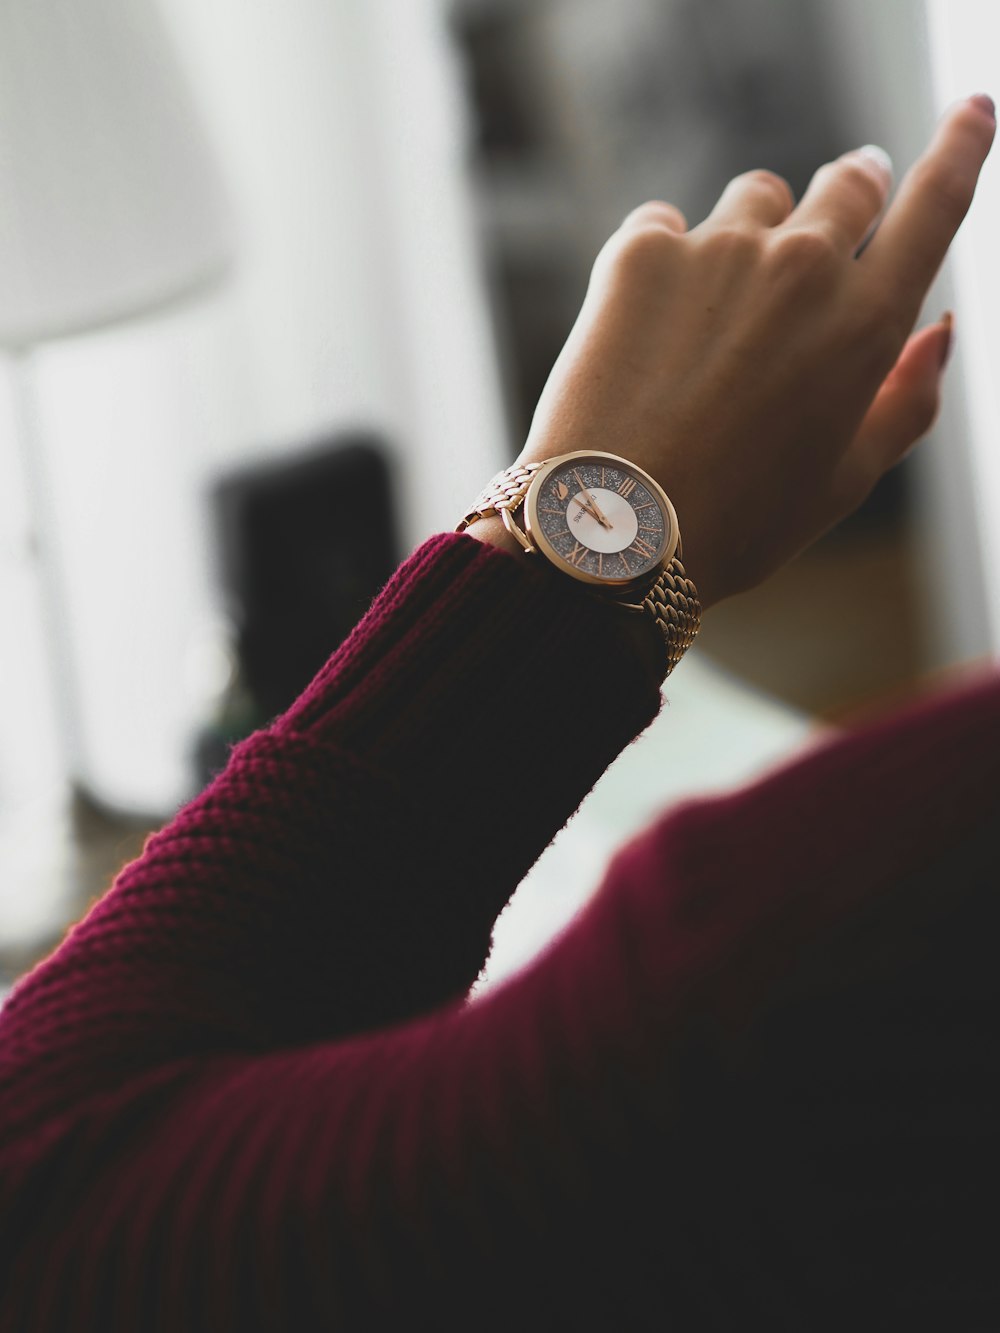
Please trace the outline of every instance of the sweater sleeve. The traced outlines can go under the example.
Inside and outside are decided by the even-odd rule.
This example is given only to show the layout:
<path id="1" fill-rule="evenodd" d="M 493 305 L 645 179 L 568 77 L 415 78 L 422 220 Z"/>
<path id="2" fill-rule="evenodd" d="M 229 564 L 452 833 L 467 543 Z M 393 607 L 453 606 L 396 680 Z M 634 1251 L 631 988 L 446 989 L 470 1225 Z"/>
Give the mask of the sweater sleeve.
<path id="1" fill-rule="evenodd" d="M 673 809 L 618 853 L 598 894 L 533 964 L 487 994 L 365 1033 L 254 1053 L 212 1053 L 122 1081 L 59 1126 L 39 1127 L 0 1174 L 0 1251 L 8 1279 L 0 1329 L 211 1330 L 682 1328 L 686 1330 L 947 1327 L 990 1327 L 997 1287 L 981 1221 L 993 1200 L 994 1175 L 982 1168 L 996 1131 L 985 1089 L 996 1085 L 996 806 L 1000 685 L 995 679 L 936 706 L 824 744 L 751 788 Z"/>
<path id="2" fill-rule="evenodd" d="M 117 1085 L 124 1075 L 152 1074 L 185 1057 L 275 1050 L 377 1028 L 464 995 L 484 965 L 494 920 L 527 870 L 618 752 L 646 726 L 660 707 L 658 687 L 621 630 L 620 614 L 531 565 L 464 535 L 442 534 L 425 542 L 396 573 L 357 628 L 289 711 L 233 749 L 227 768 L 160 832 L 51 955 L 17 985 L 0 1015 L 0 1130 L 38 1123 Z"/>

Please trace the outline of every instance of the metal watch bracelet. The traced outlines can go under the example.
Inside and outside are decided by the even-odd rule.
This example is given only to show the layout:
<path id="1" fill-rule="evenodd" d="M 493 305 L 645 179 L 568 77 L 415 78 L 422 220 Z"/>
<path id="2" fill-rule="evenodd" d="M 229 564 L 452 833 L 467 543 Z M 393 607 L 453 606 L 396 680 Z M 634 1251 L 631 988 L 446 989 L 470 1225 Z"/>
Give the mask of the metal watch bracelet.
<path id="1" fill-rule="evenodd" d="M 617 602 L 624 610 L 646 614 L 655 624 L 665 642 L 668 676 L 691 645 L 700 627 L 700 604 L 695 584 L 687 577 L 681 560 L 675 555 L 663 569 L 640 603 Z M 466 512 L 454 531 L 461 532 L 478 519 L 499 516 L 507 529 L 527 552 L 534 550 L 526 536 L 513 521 L 513 514 L 522 503 L 530 487 L 534 474 L 545 464 L 537 462 L 515 464 L 494 476 Z M 604 596 L 603 601 L 615 600 Z"/>

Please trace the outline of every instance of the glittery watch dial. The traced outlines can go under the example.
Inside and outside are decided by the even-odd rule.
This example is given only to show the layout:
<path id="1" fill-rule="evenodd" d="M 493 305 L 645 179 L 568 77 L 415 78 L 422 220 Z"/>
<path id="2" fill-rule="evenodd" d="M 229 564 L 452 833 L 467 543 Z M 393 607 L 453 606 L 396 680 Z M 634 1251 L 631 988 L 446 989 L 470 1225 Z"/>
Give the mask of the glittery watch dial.
<path id="1" fill-rule="evenodd" d="M 586 458 L 567 462 L 544 478 L 534 508 L 538 526 L 556 555 L 569 569 L 609 583 L 640 578 L 660 565 L 670 536 L 670 523 L 658 499 L 643 482 L 640 476 L 625 467 Z"/>

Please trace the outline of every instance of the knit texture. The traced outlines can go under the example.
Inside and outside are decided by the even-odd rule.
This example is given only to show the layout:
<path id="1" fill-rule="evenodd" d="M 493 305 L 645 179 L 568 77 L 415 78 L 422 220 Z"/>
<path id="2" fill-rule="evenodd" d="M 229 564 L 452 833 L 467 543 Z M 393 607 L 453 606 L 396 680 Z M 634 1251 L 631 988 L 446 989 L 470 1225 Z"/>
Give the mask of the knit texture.
<path id="1" fill-rule="evenodd" d="M 967 1217 L 996 1192 L 991 1153 L 997 972 L 986 949 L 996 930 L 999 681 L 992 675 L 815 748 L 750 788 L 674 808 L 619 852 L 593 900 L 531 966 L 470 1002 L 496 917 L 523 876 L 612 760 L 658 713 L 660 693 L 611 610 L 522 560 L 461 535 L 440 534 L 418 548 L 292 709 L 233 749 L 227 768 L 148 843 L 52 955 L 19 982 L 0 1014 L 0 1330 L 255 1330 L 567 1328 L 802 1329 L 989 1326 L 999 1311 L 987 1253 Z"/>

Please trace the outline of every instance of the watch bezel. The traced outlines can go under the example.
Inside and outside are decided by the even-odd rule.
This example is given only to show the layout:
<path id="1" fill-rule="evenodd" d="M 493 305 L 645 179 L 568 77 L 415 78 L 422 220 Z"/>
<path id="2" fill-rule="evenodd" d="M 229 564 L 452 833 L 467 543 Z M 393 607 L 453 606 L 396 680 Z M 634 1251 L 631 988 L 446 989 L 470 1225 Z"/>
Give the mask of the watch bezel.
<path id="1" fill-rule="evenodd" d="M 626 594 L 648 589 L 656 580 L 663 568 L 671 561 L 679 545 L 679 526 L 673 505 L 661 486 L 645 470 L 624 457 L 604 451 L 580 450 L 556 456 L 546 461 L 534 475 L 524 500 L 523 511 L 525 532 L 536 549 L 562 572 L 582 583 L 618 594 Z M 538 512 L 540 494 L 548 477 L 574 459 L 595 459 L 613 463 L 619 470 L 623 468 L 640 481 L 661 506 L 665 519 L 665 532 L 663 549 L 655 565 L 639 576 L 618 579 L 598 576 L 577 569 L 568 563 L 545 536 Z"/>

